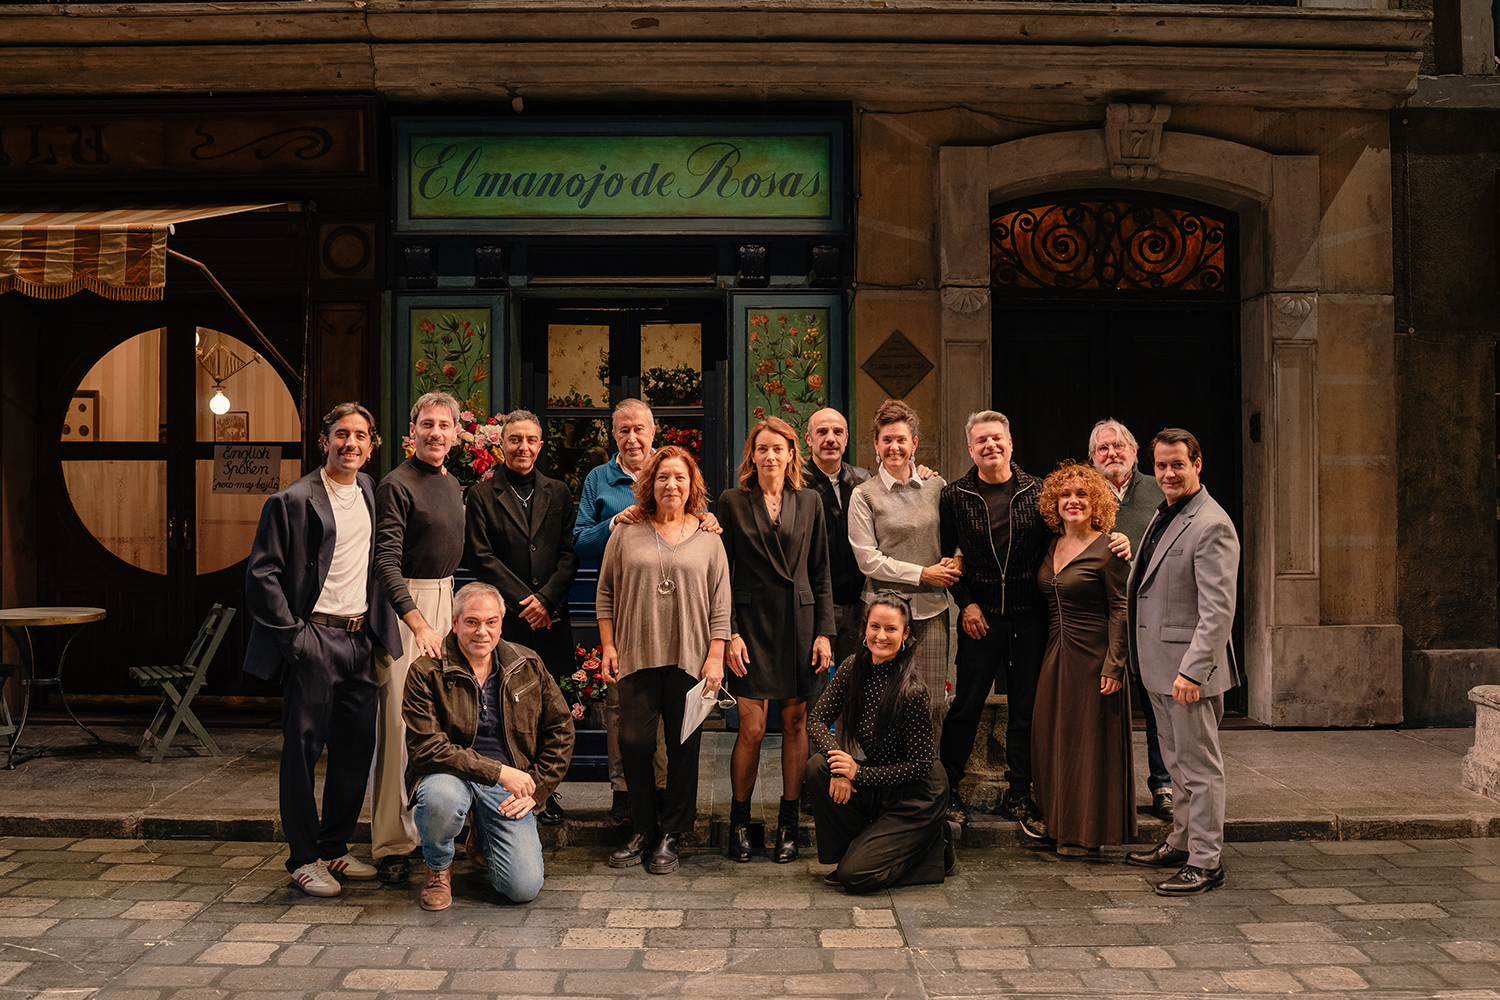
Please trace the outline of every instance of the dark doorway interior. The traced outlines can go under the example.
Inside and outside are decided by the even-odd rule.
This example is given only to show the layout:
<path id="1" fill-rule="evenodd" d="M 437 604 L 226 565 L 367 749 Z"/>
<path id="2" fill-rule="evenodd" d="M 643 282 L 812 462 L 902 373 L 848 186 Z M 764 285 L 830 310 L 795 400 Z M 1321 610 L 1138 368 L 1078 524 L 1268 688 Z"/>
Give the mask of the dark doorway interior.
<path id="1" fill-rule="evenodd" d="M 1183 427 L 1195 433 L 1203 450 L 1203 482 L 1242 532 L 1241 395 L 1235 216 L 1210 206 L 1135 192 L 1077 192 L 995 207 L 991 216 L 994 404 L 1011 419 L 1017 465 L 1043 477 L 1062 459 L 1088 460 L 1088 438 L 1095 421 L 1111 416 L 1128 426 L 1140 444 L 1139 466 L 1151 474 L 1150 438 L 1163 427 Z M 1243 581 L 1234 636 L 1235 653 L 1243 663 Z M 1247 696 L 1242 686 L 1231 693 L 1228 708 L 1242 714 Z"/>

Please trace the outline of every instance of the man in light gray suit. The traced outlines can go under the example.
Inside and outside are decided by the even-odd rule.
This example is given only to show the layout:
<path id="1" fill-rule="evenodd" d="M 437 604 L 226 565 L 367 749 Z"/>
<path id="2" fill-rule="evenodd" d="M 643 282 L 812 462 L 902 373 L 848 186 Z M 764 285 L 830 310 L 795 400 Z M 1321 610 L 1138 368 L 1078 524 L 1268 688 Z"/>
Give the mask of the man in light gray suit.
<path id="1" fill-rule="evenodd" d="M 1155 475 L 1165 497 L 1148 528 L 1129 577 L 1130 665 L 1140 677 L 1155 715 L 1162 753 L 1174 786 L 1173 830 L 1155 850 L 1126 854 L 1128 863 L 1151 868 L 1177 868 L 1178 872 L 1156 886 L 1156 893 L 1170 897 L 1213 890 L 1225 880 L 1221 861 L 1225 808 L 1225 779 L 1218 729 L 1224 711 L 1224 693 L 1237 683 L 1228 650 L 1235 611 L 1240 542 L 1228 515 L 1200 484 L 1202 461 L 1198 440 L 1186 430 L 1168 427 L 1152 440 Z"/>

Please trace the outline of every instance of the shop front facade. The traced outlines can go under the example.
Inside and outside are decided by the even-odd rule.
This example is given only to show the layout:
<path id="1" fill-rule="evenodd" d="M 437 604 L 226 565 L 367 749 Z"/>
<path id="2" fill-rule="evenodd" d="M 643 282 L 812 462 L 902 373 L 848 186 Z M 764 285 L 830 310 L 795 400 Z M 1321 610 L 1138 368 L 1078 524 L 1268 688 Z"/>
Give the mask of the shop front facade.
<path id="1" fill-rule="evenodd" d="M 1146 440 L 1163 425 L 1188 426 L 1204 441 L 1204 482 L 1235 516 L 1244 543 L 1238 649 L 1247 678 L 1242 709 L 1253 719 L 1285 726 L 1381 725 L 1402 721 L 1402 630 L 1397 614 L 1396 499 L 1379 456 L 1394 453 L 1396 414 L 1389 112 L 1413 82 L 1428 24 L 1422 16 L 1390 11 L 931 3 L 876 10 L 827 1 L 770 9 L 710 6 L 549 7 L 477 2 L 295 4 L 268 21 L 239 4 L 183 16 L 167 5 L 133 7 L 131 43 L 108 39 L 105 20 L 6 9 L 0 87 L 7 96 L 0 173 L 26 205 L 195 200 L 294 207 L 185 223 L 171 239 L 211 267 L 289 361 L 283 371 L 192 271 L 173 264 L 160 308 L 202 306 L 181 344 L 209 330 L 267 358 L 244 372 L 278 376 L 256 399 L 284 392 L 298 424 L 247 431 L 250 443 L 279 444 L 287 475 L 314 462 L 317 415 L 351 395 L 379 405 L 383 468 L 399 458 L 404 409 L 425 388 L 452 389 L 478 419 L 520 406 L 544 416 L 550 473 L 575 483 L 606 454 L 608 406 L 635 395 L 657 408 L 664 437 L 697 449 L 713 488 L 728 486 L 747 425 L 763 412 L 798 423 L 823 404 L 849 414 L 853 461 L 873 466 L 868 417 L 886 396 L 904 397 L 922 415 L 920 458 L 951 479 L 968 470 L 962 424 L 970 411 L 994 406 L 1011 417 L 1017 464 L 1036 475 L 1084 452 L 1093 421 L 1113 415 Z M 0 296 L 6 388 L 5 602 L 91 603 L 68 564 L 118 572 L 125 559 L 77 509 L 63 464 L 91 459 L 54 432 L 68 406 L 92 369 L 115 344 L 89 334 L 54 377 L 53 334 L 144 303 L 107 303 L 90 293 L 46 301 Z M 226 95 L 278 126 L 242 140 L 261 173 L 209 176 L 191 156 L 151 176 L 118 174 L 120 159 L 44 179 L 31 144 L 45 113 L 66 108 L 87 156 L 92 125 L 120 98 L 144 121 L 222 109 Z M 360 137 L 368 154 L 358 176 L 308 174 L 319 132 L 299 133 L 288 102 L 321 113 L 359 107 Z M 189 348 L 173 361 L 155 344 L 168 384 L 188 385 L 168 408 L 195 463 L 212 460 L 211 393 Z M 178 577 L 182 622 L 232 591 L 243 562 Z M 179 490 L 195 516 L 219 503 L 182 472 Z M 113 442 L 109 461 L 166 461 L 147 452 L 147 442 Z M 144 576 L 110 598 L 126 620 Z M 219 690 L 254 694 L 229 662 Z M 242 237 L 281 226 L 282 241 L 247 248 Z M 171 546 L 175 511 L 161 534 L 167 563 L 189 557 Z M 66 164 L 75 136 L 64 129 L 50 148 Z M 28 474 L 53 488 L 21 496 Z"/>

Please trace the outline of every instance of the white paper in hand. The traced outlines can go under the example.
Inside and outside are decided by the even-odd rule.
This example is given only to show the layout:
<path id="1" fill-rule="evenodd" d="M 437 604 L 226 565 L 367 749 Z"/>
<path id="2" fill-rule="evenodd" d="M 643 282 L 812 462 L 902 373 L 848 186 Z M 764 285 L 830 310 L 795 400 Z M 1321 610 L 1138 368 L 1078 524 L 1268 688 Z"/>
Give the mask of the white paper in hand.
<path id="1" fill-rule="evenodd" d="M 686 693 L 682 727 L 679 742 L 684 742 L 699 728 L 723 697 L 729 706 L 735 703 L 733 697 L 726 691 L 715 692 L 707 690 L 706 679 L 700 681 Z"/>

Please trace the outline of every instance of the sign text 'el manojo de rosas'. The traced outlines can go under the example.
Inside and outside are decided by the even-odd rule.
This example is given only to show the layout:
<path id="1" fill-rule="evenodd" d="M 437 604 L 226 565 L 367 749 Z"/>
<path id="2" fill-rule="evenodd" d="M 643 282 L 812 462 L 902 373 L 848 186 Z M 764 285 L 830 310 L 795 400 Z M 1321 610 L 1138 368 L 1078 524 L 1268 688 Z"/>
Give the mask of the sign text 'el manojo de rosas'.
<path id="1" fill-rule="evenodd" d="M 413 135 L 408 139 L 407 204 L 410 219 L 520 218 L 539 219 L 683 218 L 716 219 L 828 219 L 832 211 L 830 138 L 826 135 L 532 135 L 460 136 Z"/>

